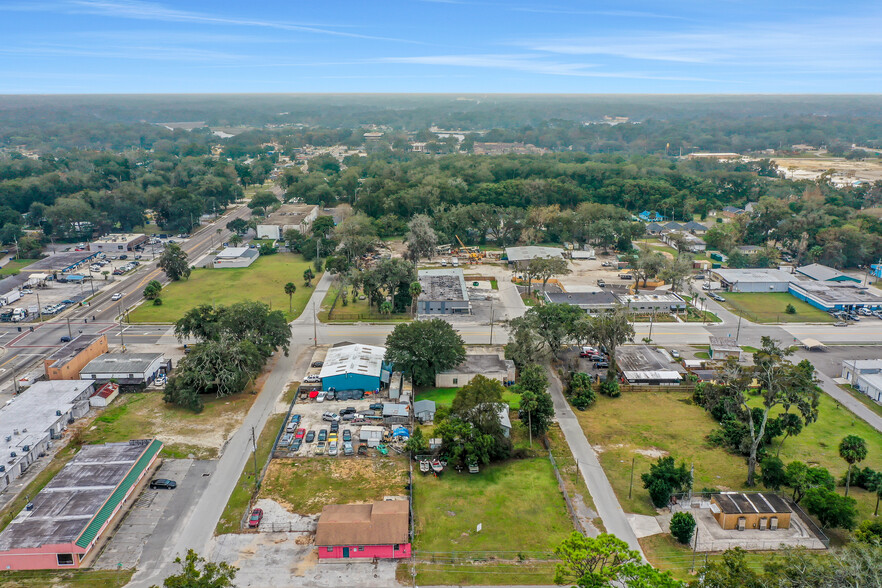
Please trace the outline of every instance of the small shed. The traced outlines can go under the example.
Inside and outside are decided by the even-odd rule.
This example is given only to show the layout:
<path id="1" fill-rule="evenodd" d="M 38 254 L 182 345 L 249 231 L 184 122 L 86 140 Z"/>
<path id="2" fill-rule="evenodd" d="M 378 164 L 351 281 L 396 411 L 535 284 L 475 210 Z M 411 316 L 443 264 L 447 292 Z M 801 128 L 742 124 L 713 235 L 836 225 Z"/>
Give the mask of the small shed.
<path id="1" fill-rule="evenodd" d="M 436 403 L 432 400 L 418 400 L 413 404 L 415 417 L 421 422 L 429 422 L 433 421 L 436 410 Z"/>
<path id="2" fill-rule="evenodd" d="M 711 510 L 720 527 L 725 530 L 766 530 L 789 529 L 792 510 L 780 496 L 769 492 L 761 493 L 724 492 L 711 496 Z"/>
<path id="3" fill-rule="evenodd" d="M 383 441 L 384 427 L 372 425 L 365 425 L 360 428 L 359 435 L 359 440 L 367 444 L 368 447 L 375 447 Z"/>
<path id="4" fill-rule="evenodd" d="M 709 357 L 717 361 L 724 361 L 733 356 L 736 360 L 740 361 L 741 357 L 741 349 L 737 344 L 735 338 L 731 337 L 709 337 Z"/>
<path id="5" fill-rule="evenodd" d="M 383 408 L 382 415 L 386 424 L 405 424 L 409 422 L 410 418 L 408 405 L 400 404 L 384 403 Z"/>
<path id="6" fill-rule="evenodd" d="M 90 406 L 95 407 L 106 407 L 119 395 L 119 385 L 115 383 L 109 382 L 99 388 L 89 399 Z"/>

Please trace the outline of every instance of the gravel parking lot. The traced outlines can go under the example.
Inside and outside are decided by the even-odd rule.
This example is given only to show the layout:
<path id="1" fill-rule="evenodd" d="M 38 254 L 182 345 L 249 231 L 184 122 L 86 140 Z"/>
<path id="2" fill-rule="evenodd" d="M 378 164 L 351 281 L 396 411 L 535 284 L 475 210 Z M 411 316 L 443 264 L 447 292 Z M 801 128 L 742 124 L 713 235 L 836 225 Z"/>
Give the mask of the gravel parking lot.
<path id="1" fill-rule="evenodd" d="M 303 457 L 314 456 L 319 443 L 318 437 L 321 430 L 326 430 L 329 435 L 331 422 L 322 420 L 323 413 L 328 412 L 339 414 L 340 410 L 351 407 L 359 413 L 371 415 L 379 414 L 369 409 L 370 404 L 388 402 L 388 397 L 371 395 L 359 400 L 331 401 L 317 402 L 313 400 L 302 402 L 297 402 L 294 406 L 292 413 L 302 415 L 299 427 L 305 429 L 308 435 L 308 431 L 314 431 L 315 439 L 310 443 L 304 441 L 299 451 L 290 451 L 290 448 L 280 447 L 276 454 L 285 457 Z M 356 450 L 358 446 L 358 434 L 361 424 L 354 424 L 341 420 L 338 435 L 340 452 L 342 455 L 342 444 L 343 432 L 346 428 L 351 432 L 353 440 L 353 446 Z M 325 442 L 324 455 L 327 455 L 327 442 Z M 379 420 L 376 424 L 382 424 Z"/>

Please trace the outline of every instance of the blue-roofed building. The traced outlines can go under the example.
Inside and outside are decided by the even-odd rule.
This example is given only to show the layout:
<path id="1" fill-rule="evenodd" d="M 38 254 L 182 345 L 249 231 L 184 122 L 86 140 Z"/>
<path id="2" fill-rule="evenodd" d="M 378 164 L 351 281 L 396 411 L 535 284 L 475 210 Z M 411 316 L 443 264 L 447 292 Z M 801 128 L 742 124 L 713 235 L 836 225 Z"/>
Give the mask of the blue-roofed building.
<path id="1" fill-rule="evenodd" d="M 328 352 L 321 370 L 320 375 L 323 390 L 362 390 L 366 391 L 379 390 L 382 383 L 388 383 L 391 375 L 391 368 L 384 360 L 386 347 L 357 344 L 350 344 L 332 348 Z"/>
<path id="2" fill-rule="evenodd" d="M 638 216 L 640 219 L 646 222 L 657 222 L 664 221 L 665 217 L 656 211 L 648 211 L 646 210 L 641 212 Z"/>

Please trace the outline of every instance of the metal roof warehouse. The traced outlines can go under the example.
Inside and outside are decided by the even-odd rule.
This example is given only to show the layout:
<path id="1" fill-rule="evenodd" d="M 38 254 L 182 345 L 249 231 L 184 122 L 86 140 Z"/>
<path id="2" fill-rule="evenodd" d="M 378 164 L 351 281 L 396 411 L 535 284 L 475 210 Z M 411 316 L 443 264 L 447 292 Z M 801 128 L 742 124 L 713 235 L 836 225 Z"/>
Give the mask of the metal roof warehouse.
<path id="1" fill-rule="evenodd" d="M 388 382 L 391 371 L 384 363 L 386 347 L 357 344 L 350 344 L 331 348 L 327 354 L 319 375 L 322 381 L 323 390 L 335 389 L 340 390 L 354 389 L 367 391 L 379 389 L 382 381 Z"/>
<path id="2" fill-rule="evenodd" d="M 84 567 L 90 564 L 90 555 L 104 533 L 132 502 L 134 491 L 155 462 L 163 444 L 157 440 L 137 440 L 128 442 L 83 446 L 75 457 L 33 498 L 29 507 L 19 513 L 0 535 L 0 569 L 20 570 L 37 569 L 59 569 Z"/>

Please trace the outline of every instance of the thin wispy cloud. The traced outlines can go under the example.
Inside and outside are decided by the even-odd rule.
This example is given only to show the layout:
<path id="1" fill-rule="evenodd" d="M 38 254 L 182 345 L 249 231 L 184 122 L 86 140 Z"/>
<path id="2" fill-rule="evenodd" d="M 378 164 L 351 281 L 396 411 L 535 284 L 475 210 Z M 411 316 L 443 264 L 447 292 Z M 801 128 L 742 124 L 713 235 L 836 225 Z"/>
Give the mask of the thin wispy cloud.
<path id="1" fill-rule="evenodd" d="M 487 54 L 483 55 L 448 55 L 397 57 L 386 57 L 377 61 L 385 63 L 409 64 L 496 69 L 501 70 L 510 70 L 559 76 L 642 79 L 692 81 L 716 81 L 688 76 L 672 76 L 656 74 L 648 72 L 608 71 L 595 71 L 597 64 L 592 64 L 557 62 L 544 60 L 541 55 L 508 55 Z"/>
<path id="2" fill-rule="evenodd" d="M 363 34 L 338 30 L 328 27 L 346 28 L 350 25 L 325 25 L 319 26 L 308 23 L 277 21 L 240 17 L 233 17 L 181 10 L 169 7 L 159 3 L 136 0 L 63 0 L 51 3 L 17 4 L 5 9 L 10 10 L 24 11 L 31 10 L 65 12 L 71 14 L 84 14 L 129 19 L 214 25 L 222 25 L 265 28 L 367 40 L 419 43 L 411 40 Z"/>
<path id="3" fill-rule="evenodd" d="M 688 20 L 687 17 L 678 15 L 639 11 L 625 10 L 585 10 L 544 7 L 518 6 L 512 6 L 508 9 L 517 12 L 557 15 L 573 15 L 596 16 L 631 18 L 661 19 L 670 20 Z"/>
<path id="4" fill-rule="evenodd" d="M 97 49 L 94 45 L 86 46 L 60 44 L 56 45 L 47 45 L 12 47 L 0 47 L 0 55 L 44 57 L 64 56 L 144 60 L 204 62 L 215 62 L 219 60 L 242 60 L 244 56 L 228 53 L 197 48 L 150 45 L 103 46 Z"/>

